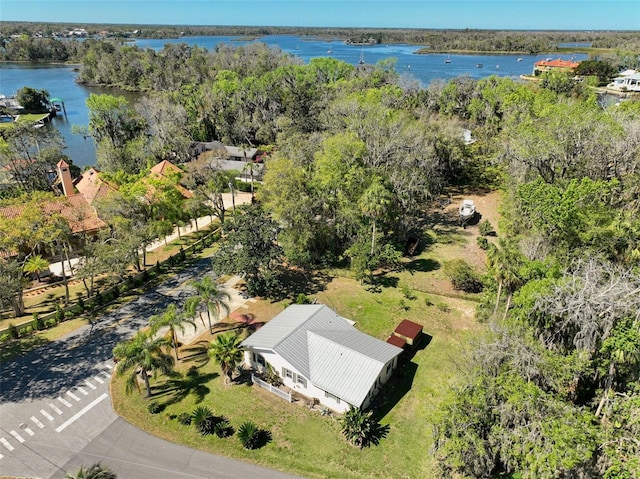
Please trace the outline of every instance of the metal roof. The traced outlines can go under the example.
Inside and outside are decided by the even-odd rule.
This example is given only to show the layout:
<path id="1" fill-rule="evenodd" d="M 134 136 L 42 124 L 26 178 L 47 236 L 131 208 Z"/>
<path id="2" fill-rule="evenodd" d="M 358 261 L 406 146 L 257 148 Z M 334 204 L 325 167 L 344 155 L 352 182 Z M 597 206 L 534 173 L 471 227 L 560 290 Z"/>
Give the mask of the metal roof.
<path id="1" fill-rule="evenodd" d="M 271 349 L 282 357 L 316 386 L 355 405 L 360 406 L 386 363 L 401 353 L 402 349 L 367 335 L 355 329 L 349 321 L 324 305 L 292 305 L 274 318 L 243 342 L 241 346 L 249 348 Z"/>

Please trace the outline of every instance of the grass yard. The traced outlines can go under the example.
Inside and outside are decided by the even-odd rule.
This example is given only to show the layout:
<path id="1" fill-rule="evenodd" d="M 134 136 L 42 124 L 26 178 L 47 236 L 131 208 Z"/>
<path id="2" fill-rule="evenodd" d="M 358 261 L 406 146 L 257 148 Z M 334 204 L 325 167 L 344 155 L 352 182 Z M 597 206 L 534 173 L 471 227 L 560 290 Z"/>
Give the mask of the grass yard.
<path id="1" fill-rule="evenodd" d="M 415 292 L 415 299 L 407 300 L 398 288 L 384 288 L 375 293 L 351 279 L 339 277 L 330 282 L 324 291 L 317 295 L 319 302 L 329 305 L 347 318 L 355 320 L 360 330 L 384 340 L 402 319 L 410 319 L 423 325 L 425 333 L 431 336 L 429 344 L 417 353 L 403 370 L 396 375 L 398 383 L 381 402 L 382 423 L 391 426 L 388 435 L 380 445 L 360 450 L 348 444 L 343 438 L 335 416 L 324 416 L 297 403 L 290 404 L 264 390 L 244 384 L 224 385 L 218 365 L 211 362 L 201 366 L 197 377 L 187 378 L 185 373 L 196 359 L 182 361 L 178 368 L 183 377 L 175 379 L 159 378 L 155 384 L 153 400 L 166 404 L 166 410 L 153 416 L 145 409 L 149 401 L 135 392 L 127 397 L 123 392 L 123 378 L 115 377 L 112 384 L 112 395 L 116 411 L 137 426 L 165 439 L 192 447 L 312 478 L 419 478 L 435 476 L 435 465 L 429 452 L 431 441 L 431 421 L 445 388 L 457 379 L 456 358 L 468 339 L 482 332 L 482 328 L 472 320 L 473 301 L 444 297 L 435 302 L 422 292 Z M 244 420 L 251 420 L 272 433 L 272 440 L 261 449 L 250 451 L 243 449 L 236 437 L 221 439 L 215 436 L 201 437 L 193 427 L 185 426 L 168 416 L 192 411 L 198 404 L 211 407 L 214 415 L 225 415 L 236 429 Z M 243 312 L 253 314 L 256 321 L 268 320 L 283 309 L 283 304 L 259 301 Z M 210 340 L 207 335 L 200 340 Z"/>

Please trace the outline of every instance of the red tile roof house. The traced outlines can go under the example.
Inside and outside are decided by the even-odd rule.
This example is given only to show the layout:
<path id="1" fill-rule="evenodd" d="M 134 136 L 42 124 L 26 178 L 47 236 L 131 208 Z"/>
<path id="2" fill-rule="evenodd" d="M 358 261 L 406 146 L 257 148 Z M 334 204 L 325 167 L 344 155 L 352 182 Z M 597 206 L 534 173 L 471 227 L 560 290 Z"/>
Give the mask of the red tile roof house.
<path id="1" fill-rule="evenodd" d="M 541 60 L 534 63 L 533 76 L 539 76 L 546 72 L 553 71 L 559 71 L 569 73 L 573 73 L 578 66 L 579 66 L 579 62 L 569 61 L 565 60 L 559 59 L 553 60 Z"/>
<path id="2" fill-rule="evenodd" d="M 354 327 L 352 322 L 342 317 L 325 305 L 291 305 L 242 342 L 245 353 L 244 364 L 259 372 L 266 372 L 268 365 L 280 376 L 284 385 L 303 396 L 316 400 L 323 406 L 340 413 L 347 411 L 350 406 L 366 408 L 392 375 L 402 349 L 361 332 Z"/>

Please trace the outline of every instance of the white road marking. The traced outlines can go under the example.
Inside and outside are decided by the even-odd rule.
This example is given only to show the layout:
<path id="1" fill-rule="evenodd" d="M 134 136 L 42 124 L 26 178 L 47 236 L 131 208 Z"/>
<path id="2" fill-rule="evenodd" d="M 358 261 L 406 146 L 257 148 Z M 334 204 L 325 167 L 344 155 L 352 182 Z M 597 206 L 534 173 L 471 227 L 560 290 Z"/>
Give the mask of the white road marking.
<path id="1" fill-rule="evenodd" d="M 56 406 L 54 404 L 50 403 L 49 405 L 53 411 L 57 413 L 58 415 L 62 415 L 62 411 Z"/>
<path id="2" fill-rule="evenodd" d="M 44 424 L 43 424 L 34 416 L 32 416 L 31 419 L 40 429 L 44 428 Z M 52 417 L 51 419 L 53 419 Z"/>
<path id="3" fill-rule="evenodd" d="M 108 378 L 110 378 L 111 374 L 109 371 L 104 370 L 100 372 L 102 373 L 101 374 Z"/>
<path id="4" fill-rule="evenodd" d="M 61 397 L 56 398 L 63 404 L 67 407 L 70 408 L 72 407 L 71 403 L 70 403 Z"/>
<path id="5" fill-rule="evenodd" d="M 26 441 L 14 430 L 10 431 L 11 432 L 9 433 L 21 443 L 23 443 Z"/>
<path id="6" fill-rule="evenodd" d="M 25 427 L 27 428 L 24 428 L 24 430 L 28 435 L 33 436 L 34 434 L 34 433 L 29 427 Z"/>
<path id="7" fill-rule="evenodd" d="M 85 396 L 87 396 L 89 394 L 85 389 L 81 387 L 77 387 L 78 391 L 81 393 Z"/>
<path id="8" fill-rule="evenodd" d="M 0 437 L 0 443 L 2 443 L 9 451 L 13 451 L 14 449 L 14 448 L 4 437 Z"/>
<path id="9" fill-rule="evenodd" d="M 94 376 L 93 379 L 94 379 L 101 384 L 104 384 L 104 382 L 100 377 L 96 376 Z"/>
<path id="10" fill-rule="evenodd" d="M 113 366 L 110 364 L 107 363 L 103 365 L 109 369 L 113 369 Z"/>
<path id="11" fill-rule="evenodd" d="M 96 386 L 92 384 L 92 383 L 87 380 L 85 380 L 85 384 L 87 384 L 91 389 L 95 390 L 96 388 Z"/>
<path id="12" fill-rule="evenodd" d="M 80 400 L 80 398 L 76 395 L 71 392 L 72 391 L 68 391 L 65 393 L 77 402 L 81 401 Z"/>
<path id="13" fill-rule="evenodd" d="M 2 459 L 4 457 L 1 453 L 0 455 L 0 459 Z"/>
<path id="14" fill-rule="evenodd" d="M 55 429 L 55 431 L 59 433 L 83 415 L 100 402 L 108 397 L 108 393 L 103 393 L 103 394 L 90 403 L 77 413 Z"/>
<path id="15" fill-rule="evenodd" d="M 54 419 L 48 412 L 44 410 L 40 410 L 40 413 L 44 416 L 50 421 L 53 421 Z"/>

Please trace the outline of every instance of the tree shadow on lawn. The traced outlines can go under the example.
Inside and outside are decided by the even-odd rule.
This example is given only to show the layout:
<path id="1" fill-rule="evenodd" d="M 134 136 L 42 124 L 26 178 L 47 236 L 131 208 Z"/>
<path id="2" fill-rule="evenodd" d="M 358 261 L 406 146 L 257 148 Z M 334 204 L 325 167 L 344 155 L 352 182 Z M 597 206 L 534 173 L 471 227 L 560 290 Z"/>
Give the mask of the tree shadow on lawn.
<path id="1" fill-rule="evenodd" d="M 406 264 L 406 268 L 412 275 L 415 272 L 429 272 L 434 271 L 440 269 L 441 265 L 439 261 L 433 259 L 427 258 L 420 258 L 410 262 Z"/>
<path id="2" fill-rule="evenodd" d="M 333 278 L 321 271 L 305 271 L 301 269 L 287 268 L 281 271 L 279 285 L 269 291 L 269 295 L 271 300 L 275 302 L 288 298 L 294 300 L 301 293 L 308 295 L 316 294 L 325 290 L 327 285 Z"/>
<path id="3" fill-rule="evenodd" d="M 206 385 L 206 383 L 218 377 L 218 373 L 210 373 L 202 375 L 197 372 L 194 374 L 188 374 L 168 379 L 164 383 L 154 386 L 152 396 L 156 398 L 166 397 L 167 399 L 163 403 L 164 407 L 180 402 L 189 395 L 193 395 L 196 397 L 195 402 L 197 404 L 203 401 L 206 395 L 210 393 L 210 389 Z"/>
<path id="4" fill-rule="evenodd" d="M 379 421 L 383 419 L 410 390 L 411 390 L 418 366 L 412 359 L 418 351 L 424 350 L 431 342 L 432 336 L 424 333 L 419 343 L 413 350 L 405 350 L 400 357 L 399 365 L 391 379 L 384 385 L 382 390 L 374 400 L 370 408 L 372 409 L 374 419 Z"/>

